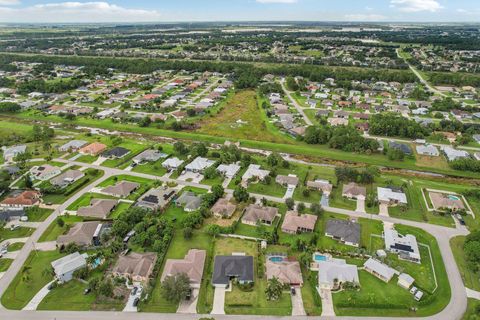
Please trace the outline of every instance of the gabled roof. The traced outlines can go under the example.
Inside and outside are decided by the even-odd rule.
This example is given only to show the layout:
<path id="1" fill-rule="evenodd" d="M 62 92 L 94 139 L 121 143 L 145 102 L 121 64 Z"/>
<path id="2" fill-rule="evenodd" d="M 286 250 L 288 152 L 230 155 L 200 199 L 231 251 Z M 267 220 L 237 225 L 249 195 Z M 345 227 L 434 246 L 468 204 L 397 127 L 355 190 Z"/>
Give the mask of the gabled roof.
<path id="1" fill-rule="evenodd" d="M 333 236 L 333 237 L 338 238 L 346 242 L 357 244 L 361 243 L 360 242 L 360 224 L 348 220 L 332 219 L 328 219 L 326 227 L 326 233 Z"/>
<path id="2" fill-rule="evenodd" d="M 129 195 L 141 185 L 138 183 L 127 181 L 121 181 L 116 184 L 112 186 L 109 186 L 103 189 L 102 192 L 107 194 L 114 195 L 119 195 L 123 197 L 129 196 Z"/>
<path id="3" fill-rule="evenodd" d="M 190 249 L 183 259 L 168 259 L 165 264 L 165 266 L 161 278 L 162 283 L 167 276 L 174 276 L 178 274 L 185 273 L 189 278 L 191 283 L 200 284 L 202 280 L 204 265 L 206 257 L 206 250 Z"/>
<path id="4" fill-rule="evenodd" d="M 197 210 L 201 205 L 201 201 L 202 201 L 201 197 L 192 192 L 185 192 L 180 195 L 180 196 L 175 202 L 180 205 L 185 206 L 183 207 L 187 210 Z"/>
<path id="5" fill-rule="evenodd" d="M 247 207 L 242 219 L 243 220 L 251 222 L 256 223 L 259 221 L 273 221 L 278 213 L 278 208 L 268 206 L 264 207 L 256 204 L 252 204 Z"/>
<path id="6" fill-rule="evenodd" d="M 86 253 L 82 254 L 76 252 L 51 262 L 51 265 L 54 269 L 55 274 L 60 276 L 77 270 L 87 265 L 86 259 L 88 256 Z"/>
<path id="7" fill-rule="evenodd" d="M 116 147 L 102 153 L 102 156 L 105 157 L 109 158 L 110 157 L 115 157 L 120 158 L 124 156 L 130 152 L 131 151 L 127 149 L 122 147 Z"/>
<path id="8" fill-rule="evenodd" d="M 371 258 L 370 258 L 364 263 L 364 267 L 378 274 L 382 277 L 388 280 L 392 278 L 395 273 L 395 270 L 375 259 Z"/>
<path id="9" fill-rule="evenodd" d="M 185 166 L 185 169 L 188 170 L 197 171 L 201 171 L 211 166 L 215 163 L 215 161 L 207 159 L 208 158 L 198 157 L 197 157 L 190 163 Z"/>
<path id="10" fill-rule="evenodd" d="M 75 243 L 80 246 L 87 246 L 91 245 L 93 240 L 93 236 L 97 228 L 101 223 L 97 221 L 93 221 L 89 222 L 80 222 L 74 225 L 69 231 L 66 235 L 62 235 L 57 238 L 57 244 L 62 245 L 66 245 L 70 243 Z"/>
<path id="11" fill-rule="evenodd" d="M 211 210 L 214 214 L 217 214 L 225 217 L 229 217 L 235 212 L 236 208 L 236 206 L 228 201 L 228 200 L 224 198 L 221 198 L 217 200 L 217 201 L 214 205 Z"/>
<path id="12" fill-rule="evenodd" d="M 305 229 L 314 230 L 316 222 L 318 218 L 316 215 L 307 214 L 303 214 L 299 215 L 299 213 L 295 211 L 288 211 L 285 216 L 281 229 L 293 232 L 295 232 L 299 229 Z"/>
<path id="13" fill-rule="evenodd" d="M 7 206 L 30 206 L 35 204 L 39 202 L 40 194 L 38 191 L 32 190 L 27 190 L 23 191 L 13 191 L 8 197 L 3 200 L 0 204 Z"/>
<path id="14" fill-rule="evenodd" d="M 104 199 L 92 199 L 90 206 L 86 207 L 82 207 L 77 210 L 77 215 L 80 216 L 97 218 L 101 219 L 105 219 L 114 207 L 118 204 L 118 200 Z"/>
<path id="15" fill-rule="evenodd" d="M 268 280 L 273 278 L 277 278 L 281 283 L 286 284 L 303 284 L 303 279 L 299 262 L 297 261 L 291 261 L 273 262 L 267 258 L 266 267 L 266 275 Z"/>
<path id="16" fill-rule="evenodd" d="M 125 256 L 120 256 L 112 270 L 112 272 L 120 274 L 127 274 L 132 277 L 137 277 L 148 278 L 152 271 L 157 258 L 157 254 L 152 252 L 140 253 L 132 252 Z"/>

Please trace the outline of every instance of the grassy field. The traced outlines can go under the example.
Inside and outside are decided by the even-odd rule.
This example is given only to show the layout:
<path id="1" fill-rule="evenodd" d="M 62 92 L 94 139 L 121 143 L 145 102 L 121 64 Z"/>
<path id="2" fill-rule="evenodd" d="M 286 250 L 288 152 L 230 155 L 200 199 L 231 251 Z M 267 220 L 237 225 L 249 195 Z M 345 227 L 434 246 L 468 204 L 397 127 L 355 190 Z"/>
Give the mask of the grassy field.
<path id="1" fill-rule="evenodd" d="M 36 293 L 50 281 L 54 279 L 49 269 L 51 262 L 63 256 L 63 255 L 55 251 L 35 251 L 30 253 L 30 254 L 20 272 L 15 277 L 3 295 L 1 301 L 4 306 L 9 309 L 20 310 L 34 297 Z"/>
<path id="2" fill-rule="evenodd" d="M 8 270 L 13 261 L 13 259 L 2 258 L 1 260 L 0 258 L 0 272 L 4 272 Z"/>
<path id="3" fill-rule="evenodd" d="M 12 231 L 10 228 L 0 228 L 0 242 L 7 239 L 20 238 L 27 237 L 34 233 L 34 229 L 32 228 L 24 227 L 20 227 Z"/>
<path id="4" fill-rule="evenodd" d="M 463 320 L 479 320 L 480 318 L 480 311 L 479 313 L 480 307 L 480 301 L 475 299 L 470 299 L 472 298 L 468 299 L 468 303 L 466 312 L 464 315 Z"/>
<path id="5" fill-rule="evenodd" d="M 17 251 L 22 249 L 24 245 L 24 243 L 20 242 L 15 242 L 17 243 L 12 243 L 12 244 L 8 246 L 7 250 L 9 251 L 7 252 L 12 252 Z"/>
<path id="6" fill-rule="evenodd" d="M 226 101 L 221 111 L 215 116 L 205 118 L 198 123 L 199 129 L 195 130 L 199 133 L 216 136 L 220 135 L 227 138 L 256 140 L 273 142 L 278 143 L 288 143 L 293 142 L 278 131 L 272 130 L 268 127 L 265 114 L 258 104 L 258 98 L 255 90 L 244 90 L 236 93 Z"/>
<path id="7" fill-rule="evenodd" d="M 465 236 L 458 236 L 451 239 L 450 243 L 454 256 L 465 286 L 468 288 L 478 291 L 480 291 L 480 275 L 477 273 L 475 273 L 468 268 L 463 248 L 465 240 Z"/>
<path id="8" fill-rule="evenodd" d="M 28 210 L 27 211 L 28 221 L 33 222 L 41 222 L 45 220 L 53 211 L 54 210 L 48 209 L 35 207 Z"/>

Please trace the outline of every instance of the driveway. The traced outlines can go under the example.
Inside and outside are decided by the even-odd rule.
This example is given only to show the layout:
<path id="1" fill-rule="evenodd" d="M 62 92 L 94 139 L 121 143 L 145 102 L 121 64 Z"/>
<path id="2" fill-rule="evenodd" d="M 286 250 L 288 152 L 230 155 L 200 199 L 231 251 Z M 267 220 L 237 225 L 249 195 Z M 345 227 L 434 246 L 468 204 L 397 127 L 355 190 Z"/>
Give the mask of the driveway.
<path id="1" fill-rule="evenodd" d="M 135 295 L 132 295 L 130 291 L 130 293 L 126 304 L 123 310 L 123 312 L 137 312 L 137 307 L 133 306 L 134 300 L 141 297 L 142 290 L 139 289 Z"/>
<path id="2" fill-rule="evenodd" d="M 291 294 L 292 310 L 292 316 L 305 316 L 306 314 L 303 303 L 302 293 L 300 287 L 296 287 L 296 293 L 295 295 Z"/>
<path id="3" fill-rule="evenodd" d="M 100 156 L 96 161 L 91 164 L 96 165 L 98 166 L 102 164 L 103 162 L 107 160 L 108 159 Z"/>
<path id="4" fill-rule="evenodd" d="M 185 172 L 185 173 L 179 176 L 178 179 L 178 180 L 185 181 L 189 181 L 195 183 L 200 183 L 203 179 L 204 178 L 202 174 L 198 173 L 190 172 Z"/>
<path id="5" fill-rule="evenodd" d="M 285 194 L 283 198 L 285 199 L 292 198 L 293 198 L 294 190 L 295 192 L 295 187 L 293 186 L 288 186 L 288 187 Z"/>
<path id="6" fill-rule="evenodd" d="M 48 294 L 50 290 L 48 288 L 51 283 L 53 283 L 53 281 L 51 281 L 40 290 L 31 300 L 22 310 L 28 310 L 33 311 L 31 310 L 36 310 L 38 306 L 41 302 Z"/>
<path id="7" fill-rule="evenodd" d="M 214 291 L 214 297 L 213 306 L 211 314 L 219 314 L 217 315 L 225 314 L 224 308 L 225 300 L 225 295 L 226 289 L 224 288 L 218 288 L 216 287 Z"/>
<path id="8" fill-rule="evenodd" d="M 364 213 L 366 212 L 365 209 L 365 199 L 357 199 L 357 201 L 356 212 L 360 212 Z"/>
<path id="9" fill-rule="evenodd" d="M 380 203 L 379 206 L 379 214 L 380 216 L 384 216 L 388 217 L 389 215 L 388 209 L 388 205 L 386 204 Z"/>
<path id="10" fill-rule="evenodd" d="M 478 300 L 480 300 L 480 292 L 472 290 L 473 289 L 466 288 L 467 297 L 472 298 Z"/>
<path id="11" fill-rule="evenodd" d="M 192 291 L 192 295 L 190 299 L 191 300 L 185 300 L 181 301 L 177 310 L 177 313 L 190 314 L 196 314 L 197 312 L 197 305 L 199 293 L 199 289 L 193 289 Z"/>
<path id="12" fill-rule="evenodd" d="M 324 193 L 323 192 L 322 197 L 320 201 L 320 205 L 323 207 L 329 207 L 329 196 Z"/>
<path id="13" fill-rule="evenodd" d="M 35 244 L 35 249 L 41 251 L 51 251 L 56 250 L 56 241 L 51 241 L 47 242 L 40 242 Z"/>
<path id="14" fill-rule="evenodd" d="M 321 317 L 327 316 L 331 317 L 335 316 L 335 311 L 334 311 L 332 295 L 330 290 L 322 289 L 318 289 L 317 287 L 317 291 L 319 291 L 322 303 L 322 312 Z"/>

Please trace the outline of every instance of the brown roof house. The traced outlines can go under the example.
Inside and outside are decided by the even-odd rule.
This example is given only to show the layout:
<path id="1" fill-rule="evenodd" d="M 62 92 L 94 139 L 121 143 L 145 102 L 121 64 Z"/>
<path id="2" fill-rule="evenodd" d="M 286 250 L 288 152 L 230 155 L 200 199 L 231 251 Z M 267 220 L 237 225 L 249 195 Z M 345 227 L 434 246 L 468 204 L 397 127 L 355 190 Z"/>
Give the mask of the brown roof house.
<path id="1" fill-rule="evenodd" d="M 168 259 L 165 264 L 165 266 L 161 278 L 162 283 L 167 276 L 174 276 L 182 273 L 186 274 L 189 278 L 191 287 L 196 288 L 200 288 L 201 283 L 203 274 L 204 267 L 206 256 L 206 250 L 190 249 L 183 259 Z"/>
<path id="2" fill-rule="evenodd" d="M 126 181 L 121 181 L 112 186 L 109 186 L 101 190 L 102 193 L 117 197 L 127 197 L 139 187 L 141 185 L 138 183 Z"/>
<path id="3" fill-rule="evenodd" d="M 297 261 L 292 261 L 284 260 L 277 262 L 272 261 L 271 259 L 267 258 L 266 267 L 266 275 L 268 280 L 273 278 L 277 278 L 282 284 L 293 286 L 303 286 L 303 279 L 299 262 Z"/>
<path id="4" fill-rule="evenodd" d="M 342 196 L 346 197 L 350 199 L 357 199 L 364 200 L 366 197 L 366 188 L 357 184 L 353 182 L 352 182 L 348 184 L 344 184 L 343 187 Z"/>
<path id="5" fill-rule="evenodd" d="M 310 189 L 321 191 L 325 194 L 328 195 L 331 193 L 333 187 L 331 183 L 329 181 L 325 180 L 317 180 L 319 179 L 312 181 L 307 181 L 307 187 Z"/>
<path id="6" fill-rule="evenodd" d="M 154 268 L 157 257 L 157 254 L 152 252 L 140 253 L 132 252 L 129 254 L 124 256 L 120 256 L 117 262 L 111 271 L 114 276 L 118 277 L 131 278 L 133 282 L 142 283 L 147 282 Z"/>
<path id="7" fill-rule="evenodd" d="M 225 198 L 221 198 L 217 200 L 217 201 L 214 205 L 211 210 L 215 217 L 224 218 L 229 218 L 232 216 L 236 209 L 236 205 L 235 205 L 231 203 Z"/>
<path id="8" fill-rule="evenodd" d="M 99 228 L 103 227 L 101 223 L 97 221 L 91 221 L 89 222 L 80 222 L 74 225 L 69 231 L 66 235 L 62 235 L 58 237 L 56 242 L 58 246 L 65 245 L 70 243 L 74 243 L 80 246 L 85 247 L 90 246 L 94 244 L 94 236 Z"/>
<path id="9" fill-rule="evenodd" d="M 38 191 L 32 190 L 27 190 L 23 191 L 19 190 L 15 190 L 6 198 L 0 203 L 0 207 L 15 207 L 20 208 L 29 207 L 39 204 L 41 195 Z"/>
<path id="10" fill-rule="evenodd" d="M 107 146 L 104 144 L 98 142 L 94 142 L 80 149 L 79 148 L 79 153 L 86 155 L 90 155 L 95 156 L 101 153 L 106 150 Z"/>
<path id="11" fill-rule="evenodd" d="M 439 192 L 429 192 L 429 196 L 431 200 L 433 206 L 435 210 L 448 209 L 455 211 L 462 209 L 465 209 L 465 206 L 460 196 L 451 194 L 447 194 Z"/>
<path id="12" fill-rule="evenodd" d="M 77 215 L 84 217 L 91 217 L 101 219 L 106 219 L 109 214 L 114 210 L 118 203 L 118 200 L 106 199 L 91 199 L 90 206 L 82 207 L 77 210 Z"/>
<path id="13" fill-rule="evenodd" d="M 299 181 L 298 177 L 295 175 L 287 175 L 289 176 L 283 175 L 277 175 L 275 182 L 277 183 L 284 186 L 297 186 Z"/>
<path id="14" fill-rule="evenodd" d="M 242 218 L 242 223 L 250 225 L 255 226 L 259 223 L 268 225 L 272 225 L 275 219 L 278 214 L 278 209 L 274 207 L 263 207 L 259 205 L 255 204 L 250 204 L 245 210 L 244 214 Z"/>
<path id="15" fill-rule="evenodd" d="M 295 211 L 288 211 L 286 214 L 281 228 L 284 233 L 294 234 L 306 232 L 314 232 L 316 222 L 318 217 L 316 215 L 306 214 L 300 214 Z"/>

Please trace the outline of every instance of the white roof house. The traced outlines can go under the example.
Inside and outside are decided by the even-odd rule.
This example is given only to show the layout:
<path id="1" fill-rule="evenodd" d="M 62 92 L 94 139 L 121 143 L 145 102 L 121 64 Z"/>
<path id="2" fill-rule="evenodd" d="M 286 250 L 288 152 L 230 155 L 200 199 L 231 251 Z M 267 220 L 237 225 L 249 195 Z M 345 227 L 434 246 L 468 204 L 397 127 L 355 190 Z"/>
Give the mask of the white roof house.
<path id="1" fill-rule="evenodd" d="M 205 158 L 201 157 L 197 157 L 190 163 L 185 166 L 186 171 L 198 172 L 202 171 L 208 168 L 214 164 L 215 164 L 215 161 Z"/>
<path id="2" fill-rule="evenodd" d="M 466 151 L 462 150 L 458 150 L 453 148 L 449 146 L 442 146 L 442 150 L 445 154 L 447 158 L 449 161 L 453 161 L 462 158 L 467 158 L 469 157 L 469 153 Z"/>
<path id="3" fill-rule="evenodd" d="M 408 274 L 404 273 L 401 273 L 398 278 L 398 280 L 397 284 L 402 287 L 406 289 L 409 289 L 413 284 L 415 280 L 415 279 Z"/>
<path id="4" fill-rule="evenodd" d="M 393 252 L 399 254 L 399 257 L 403 259 L 408 260 L 415 262 L 420 262 L 421 259 L 418 244 L 415 236 L 410 234 L 404 235 L 399 234 L 394 228 L 384 225 L 384 235 L 385 247 L 387 251 Z"/>
<path id="5" fill-rule="evenodd" d="M 393 204 L 397 204 L 399 203 L 404 204 L 408 204 L 407 199 L 405 193 L 389 188 L 378 187 L 377 190 L 378 196 L 378 200 L 381 202 Z"/>
<path id="6" fill-rule="evenodd" d="M 357 266 L 353 265 L 347 264 L 345 260 L 341 259 L 331 259 L 327 261 L 318 261 L 318 280 L 319 288 L 328 289 L 332 289 L 337 284 L 348 282 L 359 283 L 359 279 Z"/>
<path id="7" fill-rule="evenodd" d="M 58 151 L 65 152 L 71 150 L 75 150 L 79 149 L 88 143 L 86 142 L 88 141 L 80 140 L 72 140 L 57 148 L 60 150 Z"/>
<path id="8" fill-rule="evenodd" d="M 86 258 L 89 256 L 85 253 L 83 254 L 76 252 L 66 256 L 52 262 L 51 261 L 51 266 L 53 267 L 56 277 L 60 282 L 67 282 L 71 280 L 75 271 L 80 269 L 86 266 L 87 264 Z"/>
<path id="9" fill-rule="evenodd" d="M 421 155 L 432 156 L 439 156 L 439 151 L 437 147 L 433 145 L 417 145 L 416 148 L 417 153 Z"/>
<path id="10" fill-rule="evenodd" d="M 167 169 L 176 169 L 182 165 L 184 161 L 179 159 L 175 157 L 171 158 L 169 158 L 162 163 L 162 166 Z"/>
<path id="11" fill-rule="evenodd" d="M 395 275 L 396 271 L 385 264 L 379 261 L 372 258 L 369 258 L 364 264 L 364 269 L 378 278 L 388 283 L 394 275 Z"/>
<path id="12" fill-rule="evenodd" d="M 250 164 L 247 170 L 242 177 L 242 181 L 247 181 L 250 179 L 254 177 L 260 179 L 258 180 L 262 180 L 271 172 L 269 171 L 260 169 L 260 165 L 252 164 Z"/>
<path id="13" fill-rule="evenodd" d="M 229 178 L 231 178 L 235 176 L 240 169 L 240 166 L 236 164 L 230 164 L 228 165 L 222 164 L 217 167 L 217 171 Z"/>
<path id="14" fill-rule="evenodd" d="M 6 147 L 2 147 L 3 153 L 3 157 L 5 161 L 10 162 L 19 154 L 25 153 L 27 148 L 26 145 L 17 145 L 19 146 Z"/>
<path id="15" fill-rule="evenodd" d="M 157 150 L 148 149 L 133 158 L 133 161 L 138 164 L 140 163 L 147 162 L 155 162 L 162 158 L 166 158 L 168 155 Z"/>

